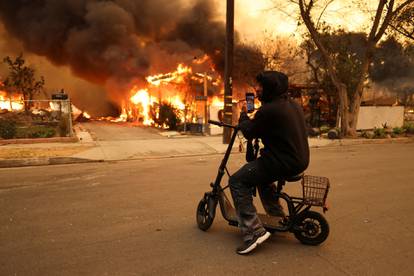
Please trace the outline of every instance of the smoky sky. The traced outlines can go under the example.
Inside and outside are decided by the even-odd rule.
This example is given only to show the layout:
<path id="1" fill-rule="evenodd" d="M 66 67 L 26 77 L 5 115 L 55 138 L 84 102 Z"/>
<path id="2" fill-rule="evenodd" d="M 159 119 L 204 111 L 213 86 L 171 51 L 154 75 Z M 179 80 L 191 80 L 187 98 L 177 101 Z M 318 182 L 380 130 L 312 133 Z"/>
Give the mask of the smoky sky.
<path id="1" fill-rule="evenodd" d="M 223 52 L 225 37 L 225 24 L 217 19 L 214 0 L 204 0 L 192 1 L 192 6 L 186 1 L 156 0 L 14 0 L 0 0 L 0 19 L 9 33 L 22 42 L 27 51 L 46 57 L 55 64 L 69 66 L 76 75 L 93 82 L 103 84 L 109 80 L 114 80 L 119 82 L 142 78 L 149 74 L 154 64 L 168 63 L 169 59 L 205 53 L 212 57 L 216 69 L 223 70 Z M 246 52 L 256 57 L 258 52 L 247 46 L 240 46 Z"/>

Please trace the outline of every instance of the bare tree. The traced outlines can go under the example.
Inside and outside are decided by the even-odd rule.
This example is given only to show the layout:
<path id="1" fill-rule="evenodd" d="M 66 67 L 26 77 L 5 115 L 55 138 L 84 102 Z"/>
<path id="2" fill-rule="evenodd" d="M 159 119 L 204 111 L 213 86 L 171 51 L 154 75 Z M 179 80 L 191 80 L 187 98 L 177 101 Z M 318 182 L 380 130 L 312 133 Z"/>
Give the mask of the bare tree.
<path id="1" fill-rule="evenodd" d="M 365 53 L 360 66 L 360 74 L 358 83 L 352 93 L 347 93 L 347 83 L 344 83 L 338 76 L 338 71 L 335 65 L 335 55 L 332 54 L 321 38 L 321 32 L 317 25 L 320 18 L 314 20 L 312 12 L 318 0 L 299 0 L 294 1 L 299 7 L 301 19 L 307 28 L 311 38 L 321 53 L 321 57 L 326 65 L 328 74 L 339 95 L 339 106 L 341 122 L 341 131 L 343 136 L 356 136 L 356 128 L 363 90 L 368 76 L 369 67 L 372 60 L 374 51 L 376 46 L 393 20 L 399 16 L 406 7 L 413 4 L 414 0 L 397 1 L 395 0 L 379 0 L 372 22 L 372 26 L 366 35 L 365 48 Z"/>
<path id="2" fill-rule="evenodd" d="M 394 18 L 390 24 L 391 28 L 396 32 L 401 35 L 409 39 L 414 40 L 414 4 L 412 4 L 405 7 L 397 17 Z"/>
<path id="3" fill-rule="evenodd" d="M 309 70 L 307 67 L 301 50 L 297 44 L 296 40 L 285 37 L 276 36 L 266 32 L 265 35 L 259 46 L 262 52 L 263 57 L 265 61 L 265 70 L 275 70 L 282 71 L 289 76 L 289 81 L 291 82 L 300 83 L 305 82 L 309 74 Z"/>
<path id="4" fill-rule="evenodd" d="M 4 82 L 4 87 L 6 88 L 8 93 L 22 93 L 24 101 L 25 111 L 29 111 L 31 106 L 31 100 L 33 100 L 34 95 L 40 93 L 43 89 L 45 82 L 43 77 L 36 81 L 35 74 L 35 69 L 25 66 L 25 61 L 23 55 L 19 55 L 14 61 L 8 56 L 4 58 L 3 62 L 8 65 L 9 69 L 9 74 Z"/>

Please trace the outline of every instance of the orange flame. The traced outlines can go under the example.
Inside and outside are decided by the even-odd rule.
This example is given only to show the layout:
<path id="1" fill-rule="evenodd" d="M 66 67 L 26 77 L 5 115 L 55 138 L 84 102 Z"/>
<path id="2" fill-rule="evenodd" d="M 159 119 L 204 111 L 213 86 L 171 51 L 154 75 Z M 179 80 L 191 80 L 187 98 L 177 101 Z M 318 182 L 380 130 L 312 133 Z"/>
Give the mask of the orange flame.
<path id="1" fill-rule="evenodd" d="M 211 101 L 211 105 L 215 107 L 224 108 L 224 103 L 223 99 L 220 98 L 216 96 L 214 97 L 213 97 Z"/>
<path id="2" fill-rule="evenodd" d="M 165 74 L 160 74 L 152 76 L 147 77 L 146 79 L 151 85 L 155 86 L 159 86 L 163 83 L 168 83 L 172 82 L 181 83 L 184 81 L 184 75 L 192 73 L 192 69 L 182 64 L 179 64 L 176 71 L 174 72 L 169 73 Z"/>
<path id="3" fill-rule="evenodd" d="M 179 95 L 176 95 L 176 96 L 168 98 L 167 101 L 169 103 L 175 108 L 179 109 L 180 110 L 185 110 L 186 106 L 185 105 L 181 99 Z"/>
<path id="4" fill-rule="evenodd" d="M 83 112 L 83 116 L 88 119 L 91 119 L 91 114 L 90 116 L 87 112 Z"/>
<path id="5" fill-rule="evenodd" d="M 17 111 L 23 110 L 24 109 L 24 105 L 19 96 L 11 96 L 6 93 L 7 92 L 1 91 L 0 92 L 0 110 Z"/>
<path id="6" fill-rule="evenodd" d="M 206 53 L 203 57 L 199 58 L 195 58 L 193 61 L 194 64 L 202 64 L 210 60 L 210 58 Z"/>
<path id="7" fill-rule="evenodd" d="M 123 122 L 127 122 L 128 118 L 128 113 L 125 107 L 122 108 L 122 111 L 121 115 L 117 118 L 110 121 L 112 122 L 116 122 L 114 123 Z"/>
<path id="8" fill-rule="evenodd" d="M 150 114 L 151 106 L 155 103 L 159 101 L 152 97 L 151 97 L 147 89 L 142 89 L 138 91 L 130 98 L 130 100 L 136 107 L 141 109 L 140 115 L 144 116 L 143 117 L 143 124 L 146 125 L 152 125 L 154 122 Z"/>

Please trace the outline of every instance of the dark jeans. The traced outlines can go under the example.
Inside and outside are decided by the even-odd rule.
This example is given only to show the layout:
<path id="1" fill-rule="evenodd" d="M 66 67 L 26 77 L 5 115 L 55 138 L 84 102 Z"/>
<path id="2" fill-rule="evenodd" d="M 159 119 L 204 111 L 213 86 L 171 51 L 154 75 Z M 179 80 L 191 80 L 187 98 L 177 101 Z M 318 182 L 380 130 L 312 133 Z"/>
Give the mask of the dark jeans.
<path id="1" fill-rule="evenodd" d="M 278 200 L 276 196 L 276 188 L 273 183 L 277 180 L 277 177 L 270 175 L 263 166 L 260 159 L 257 160 L 250 162 L 245 165 L 229 178 L 229 183 L 231 192 L 238 218 L 239 225 L 245 241 L 251 239 L 255 233 L 259 233 L 265 230 L 257 214 L 256 208 L 253 204 L 253 197 L 252 192 L 255 185 L 258 189 L 261 201 L 266 212 L 270 215 L 278 213 L 279 209 Z M 273 175 L 283 175 L 276 167 Z"/>

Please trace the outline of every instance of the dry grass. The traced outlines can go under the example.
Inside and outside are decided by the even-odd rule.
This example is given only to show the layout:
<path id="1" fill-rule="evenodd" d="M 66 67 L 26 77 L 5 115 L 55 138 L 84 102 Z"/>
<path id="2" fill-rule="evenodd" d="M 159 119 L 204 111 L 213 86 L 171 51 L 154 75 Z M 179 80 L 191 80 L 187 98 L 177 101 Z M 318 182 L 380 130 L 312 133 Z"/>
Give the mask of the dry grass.
<path id="1" fill-rule="evenodd" d="M 10 159 L 33 158 L 57 157 L 71 156 L 91 148 L 91 146 L 79 146 L 75 147 L 65 147 L 43 148 L 0 148 L 0 159 Z"/>

